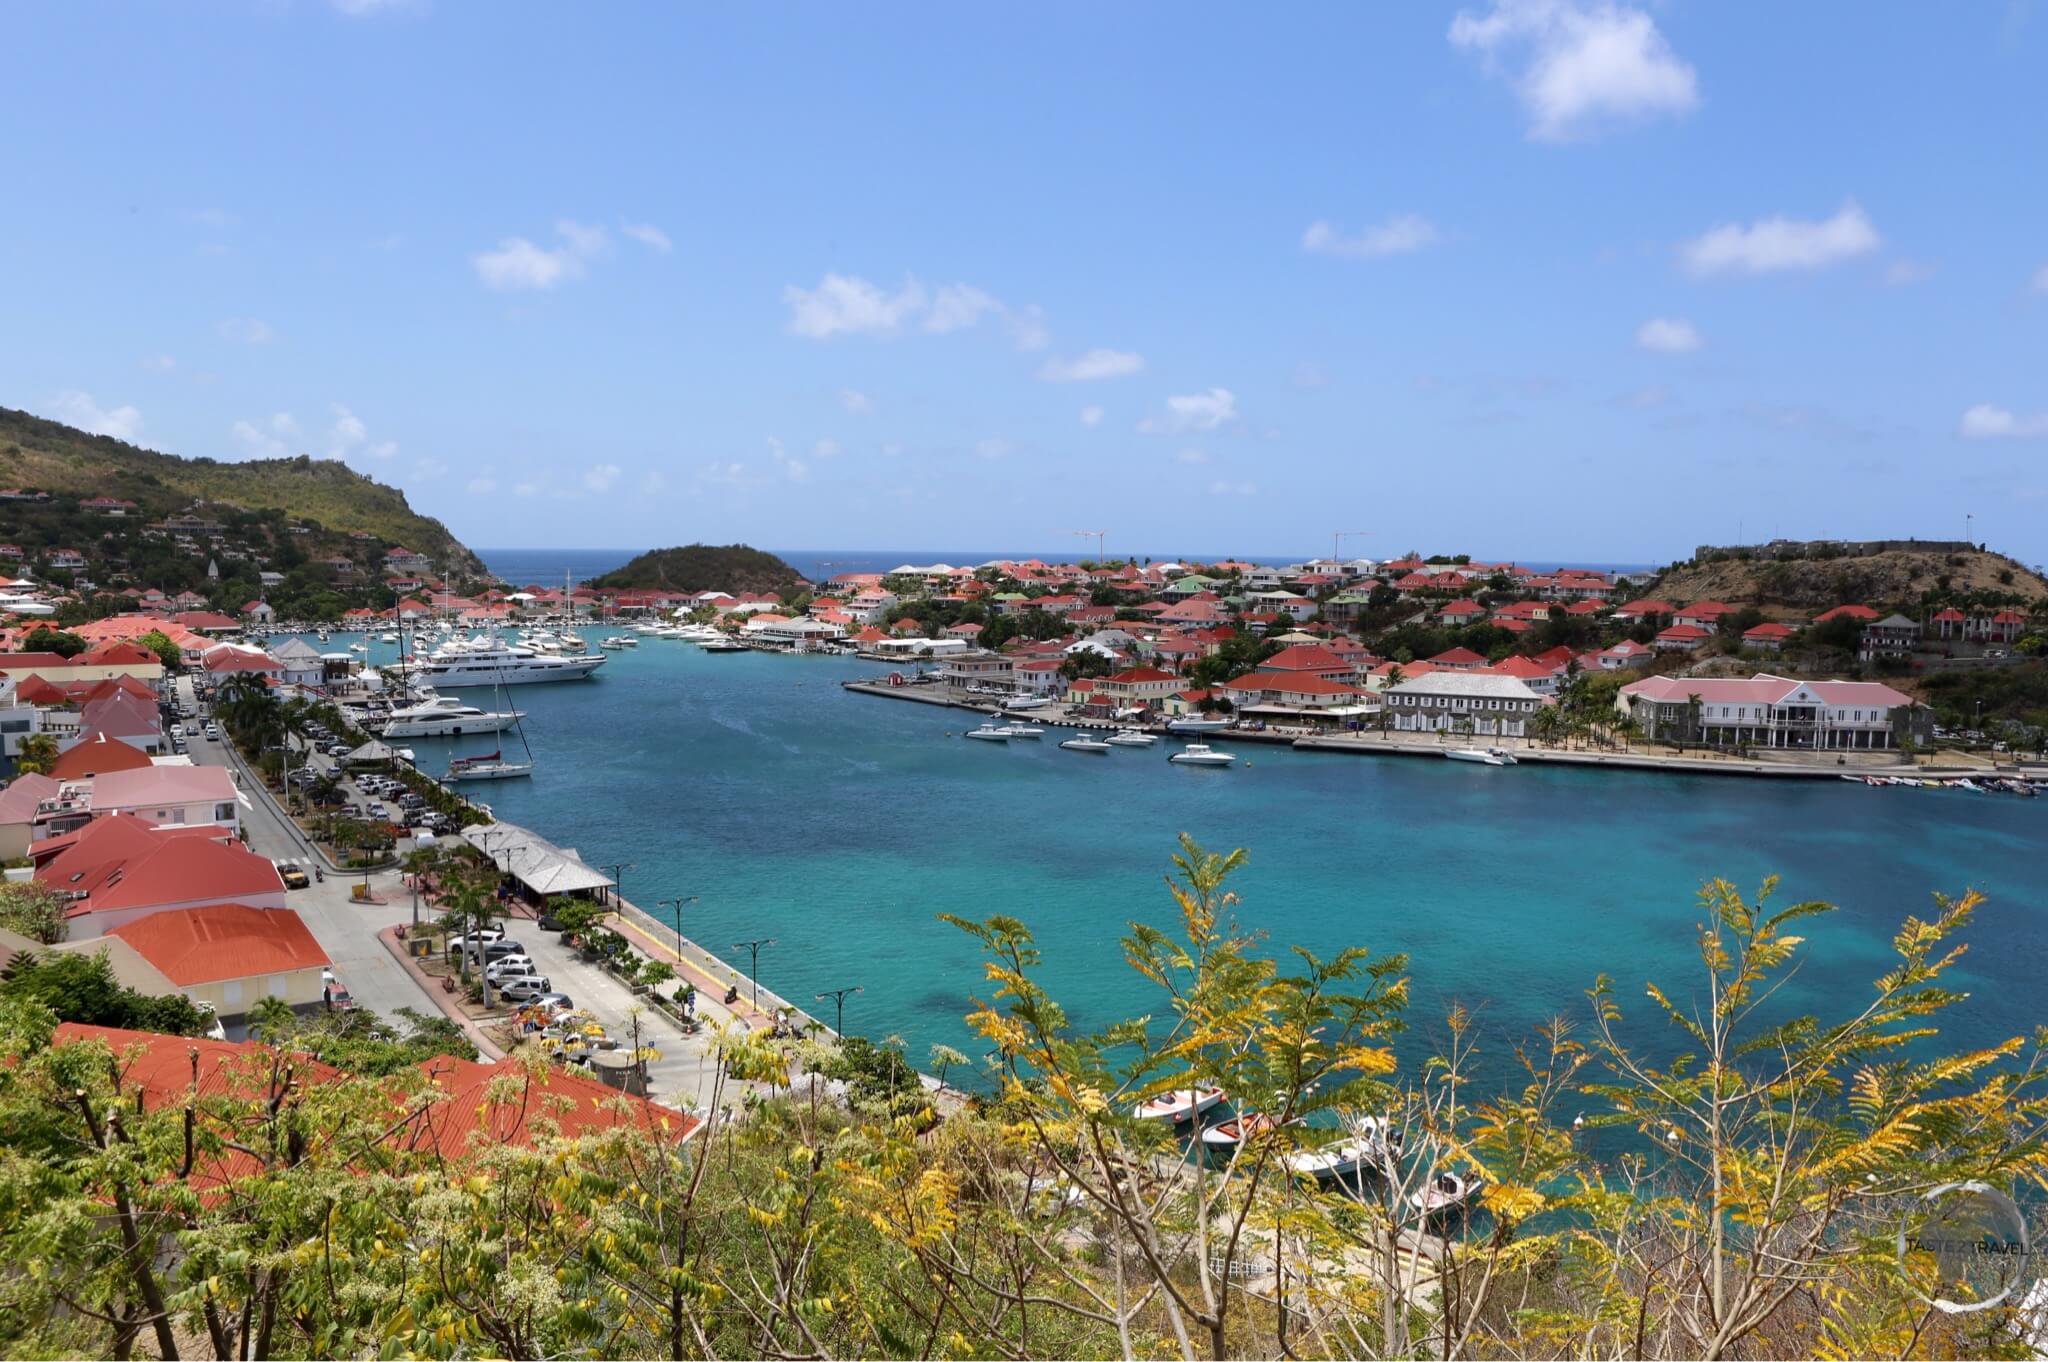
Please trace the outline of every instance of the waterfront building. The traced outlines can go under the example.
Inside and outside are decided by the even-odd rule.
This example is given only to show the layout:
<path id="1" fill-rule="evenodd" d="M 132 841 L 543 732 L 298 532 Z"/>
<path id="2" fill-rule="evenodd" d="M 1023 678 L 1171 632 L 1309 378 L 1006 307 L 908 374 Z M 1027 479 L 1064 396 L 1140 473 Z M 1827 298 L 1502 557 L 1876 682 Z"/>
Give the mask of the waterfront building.
<path id="1" fill-rule="evenodd" d="M 1519 737 L 1525 734 L 1528 721 L 1545 701 L 1519 678 L 1492 673 L 1436 669 L 1387 688 L 1380 696 L 1394 728 L 1400 731 L 1465 733 L 1485 737 Z"/>
<path id="2" fill-rule="evenodd" d="M 1900 730 L 1917 740 L 1932 728 L 1927 710 L 1893 688 L 1877 683 L 1834 680 L 1802 681 L 1760 673 L 1752 678 L 1650 677 L 1624 685 L 1617 694 L 1616 706 L 1634 718 L 1648 737 L 1720 746 L 1829 750 L 1887 750 L 1897 748 Z"/>
<path id="3" fill-rule="evenodd" d="M 964 686 L 995 686 L 1008 687 L 1012 682 L 1015 663 L 1013 658 L 1007 655 L 979 650 L 961 652 L 947 658 L 939 674 L 945 681 Z"/>
<path id="4" fill-rule="evenodd" d="M 1147 703 L 1160 701 L 1184 688 L 1184 683 L 1173 674 L 1155 667 L 1138 666 L 1098 679 L 1094 690 L 1096 694 L 1130 702 Z"/>

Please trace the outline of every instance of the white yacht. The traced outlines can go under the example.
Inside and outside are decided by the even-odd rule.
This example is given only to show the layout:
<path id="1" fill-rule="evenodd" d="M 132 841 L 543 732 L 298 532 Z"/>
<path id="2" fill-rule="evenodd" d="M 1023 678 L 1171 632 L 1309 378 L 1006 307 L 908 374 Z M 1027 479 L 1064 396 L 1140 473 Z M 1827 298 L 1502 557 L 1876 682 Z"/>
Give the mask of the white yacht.
<path id="1" fill-rule="evenodd" d="M 1012 722 L 1007 725 L 1012 738 L 1033 739 L 1041 738 L 1044 732 L 1043 728 L 1035 725 L 1023 724 Z"/>
<path id="2" fill-rule="evenodd" d="M 733 653 L 749 651 L 744 644 L 726 638 L 722 637 L 704 641 L 701 646 L 705 653 Z"/>
<path id="3" fill-rule="evenodd" d="M 471 757 L 460 757 L 452 759 L 443 779 L 451 782 L 462 781 L 530 777 L 533 773 L 533 762 L 504 760 L 500 752 L 494 752 Z"/>
<path id="4" fill-rule="evenodd" d="M 1110 749 L 1110 744 L 1106 741 L 1083 734 L 1060 742 L 1059 747 L 1066 750 L 1094 753 L 1107 753 Z"/>
<path id="5" fill-rule="evenodd" d="M 444 644 L 418 663 L 418 668 L 431 683 L 448 688 L 496 686 L 586 679 L 609 659 L 602 653 L 583 655 L 543 655 L 531 649 L 488 640 Z"/>
<path id="6" fill-rule="evenodd" d="M 1450 760 L 1496 766 L 1518 765 L 1518 761 L 1513 755 L 1499 748 L 1463 748 L 1446 750 L 1444 756 Z"/>
<path id="7" fill-rule="evenodd" d="M 450 696 L 430 695 L 415 703 L 392 710 L 379 731 L 383 738 L 460 736 L 464 734 L 499 732 L 513 724 L 522 716 L 516 711 L 488 711 Z"/>
<path id="8" fill-rule="evenodd" d="M 1235 754 L 1213 750 L 1205 744 L 1189 743 L 1183 751 L 1171 755 L 1168 761 L 1178 764 L 1221 767 L 1231 765 L 1235 759 Z"/>
<path id="9" fill-rule="evenodd" d="M 1223 730 L 1230 726 L 1230 720 L 1222 718 L 1190 715 L 1170 719 L 1167 724 L 1168 730 L 1175 733 L 1203 733 Z"/>
<path id="10" fill-rule="evenodd" d="M 387 631 L 380 635 L 379 641 L 388 644 L 394 644 L 400 641 L 397 633 L 393 631 Z"/>
<path id="11" fill-rule="evenodd" d="M 1000 726 L 985 721 L 980 727 L 966 732 L 964 736 L 968 738 L 989 741 L 1008 741 L 1014 734 L 1008 726 Z"/>
<path id="12" fill-rule="evenodd" d="M 1005 700 L 1002 707 L 1006 711 L 1026 711 L 1051 705 L 1052 701 L 1050 697 L 1037 695 L 1019 695 Z"/>
<path id="13" fill-rule="evenodd" d="M 1155 735 L 1138 730 L 1126 729 L 1117 731 L 1105 741 L 1117 746 L 1148 747 L 1159 741 Z"/>

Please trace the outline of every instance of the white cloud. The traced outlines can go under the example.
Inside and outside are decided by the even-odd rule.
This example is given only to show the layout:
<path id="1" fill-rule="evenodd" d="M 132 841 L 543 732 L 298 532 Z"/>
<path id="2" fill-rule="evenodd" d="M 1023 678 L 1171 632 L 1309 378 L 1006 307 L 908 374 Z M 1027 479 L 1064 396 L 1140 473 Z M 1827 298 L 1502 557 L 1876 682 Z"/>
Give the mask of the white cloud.
<path id="1" fill-rule="evenodd" d="M 434 480 L 446 475 L 450 468 L 444 461 L 430 457 L 421 459 L 414 468 L 413 477 L 422 480 Z"/>
<path id="2" fill-rule="evenodd" d="M 838 456 L 842 451 L 841 447 L 836 440 L 828 438 L 822 438 L 814 443 L 812 450 L 812 457 L 816 459 L 826 459 Z"/>
<path id="3" fill-rule="evenodd" d="M 843 334 L 894 335 L 913 327 L 936 335 L 974 328 L 985 318 L 1000 320 L 1008 329 L 1019 350 L 1043 349 L 1048 337 L 1038 307 L 1013 308 L 983 289 L 963 283 L 947 284 L 929 292 L 916 278 L 907 276 L 901 288 L 891 292 L 861 277 L 827 273 L 813 289 L 788 284 L 781 295 L 790 312 L 787 328 L 792 334 L 820 340 Z"/>
<path id="4" fill-rule="evenodd" d="M 985 460 L 998 460 L 1006 457 L 1013 452 L 1013 446 L 1009 441 L 991 437 L 978 441 L 974 451 L 977 456 Z"/>
<path id="5" fill-rule="evenodd" d="M 582 480 L 585 486 L 594 493 L 601 494 L 607 493 L 621 476 L 622 471 L 617 464 L 603 463 L 591 467 L 583 473 Z"/>
<path id="6" fill-rule="evenodd" d="M 469 480 L 466 484 L 466 492 L 475 495 L 487 495 L 495 492 L 498 486 L 497 479 L 489 477 L 477 477 Z"/>
<path id="7" fill-rule="evenodd" d="M 175 358 L 168 354 L 157 354 L 145 357 L 141 362 L 143 367 L 150 372 L 165 373 L 173 371 L 176 367 Z"/>
<path id="8" fill-rule="evenodd" d="M 1181 462 L 1189 464 L 1206 464 L 1209 460 L 1209 455 L 1203 449 L 1192 447 L 1181 449 L 1175 457 Z"/>
<path id="9" fill-rule="evenodd" d="M 553 248 L 541 247 L 525 237 L 505 237 L 495 250 L 479 252 L 471 257 L 472 266 L 483 285 L 496 290 L 543 290 L 585 277 L 588 261 L 609 249 L 610 240 L 604 229 L 565 219 L 558 221 L 555 229 L 563 244 Z"/>
<path id="10" fill-rule="evenodd" d="M 809 479 L 811 468 L 806 460 L 789 454 L 780 438 L 770 436 L 767 440 L 771 458 L 780 473 L 790 481 L 803 482 Z"/>
<path id="11" fill-rule="evenodd" d="M 710 463 L 699 470 L 697 479 L 700 484 L 738 490 L 746 486 L 749 480 L 748 471 L 745 464 L 735 461 Z"/>
<path id="12" fill-rule="evenodd" d="M 1497 0 L 1483 16 L 1460 10 L 1448 31 L 1452 44 L 1480 52 L 1490 74 L 1500 74 L 1511 55 L 1523 58 L 1527 64 L 1511 80 L 1530 117 L 1529 136 L 1539 140 L 1566 140 L 1589 132 L 1608 121 L 1691 112 L 1699 103 L 1695 69 L 1678 57 L 1648 14 L 1608 0 Z"/>
<path id="13" fill-rule="evenodd" d="M 1087 427 L 1097 427 L 1104 418 L 1104 409 L 1099 405 L 1090 404 L 1081 409 L 1079 415 L 1080 423 Z"/>
<path id="14" fill-rule="evenodd" d="M 841 406 L 850 414 L 863 415 L 871 413 L 875 406 L 873 399 L 864 393 L 851 389 L 840 389 L 837 395 Z"/>
<path id="15" fill-rule="evenodd" d="M 1934 275 L 1935 267 L 1929 263 L 1902 258 L 1891 262 L 1887 267 L 1884 276 L 1884 283 L 1893 286 L 1903 286 L 1922 282 Z"/>
<path id="16" fill-rule="evenodd" d="M 2020 416 L 2008 409 L 1981 403 L 1968 408 L 1962 415 L 1959 432 L 1964 438 L 1981 439 L 2004 438 L 2048 438 L 2048 412 L 2037 413 L 2031 416 Z"/>
<path id="17" fill-rule="evenodd" d="M 1729 273 L 1757 274 L 1785 270 L 1823 268 L 1878 249 L 1881 239 L 1861 207 L 1851 199 L 1831 218 L 1812 222 L 1778 216 L 1758 220 L 1746 227 L 1735 223 L 1722 224 L 1680 247 L 1681 259 L 1687 269 L 1698 275 Z"/>
<path id="18" fill-rule="evenodd" d="M 1248 497 L 1256 494 L 1257 488 L 1255 483 L 1248 481 L 1233 481 L 1220 479 L 1211 483 L 1209 490 L 1212 495 Z"/>
<path id="19" fill-rule="evenodd" d="M 333 407 L 335 419 L 331 432 L 330 447 L 333 456 L 338 458 L 344 457 L 367 440 L 367 429 L 364 423 L 345 406 L 337 403 Z"/>
<path id="20" fill-rule="evenodd" d="M 1127 376 L 1141 372 L 1145 366 L 1143 356 L 1133 352 L 1122 352 L 1104 348 L 1095 348 L 1071 359 L 1048 358 L 1037 373 L 1041 380 L 1056 382 L 1090 381 Z"/>
<path id="21" fill-rule="evenodd" d="M 295 420 L 289 412 L 277 412 L 262 424 L 246 420 L 235 422 L 231 430 L 232 435 L 245 452 L 254 457 L 277 458 L 290 456 L 294 452 L 291 442 L 299 433 Z"/>
<path id="22" fill-rule="evenodd" d="M 1216 387 L 1202 393 L 1169 396 L 1166 401 L 1167 410 L 1165 415 L 1147 418 L 1139 426 L 1140 432 L 1157 434 L 1215 430 L 1237 418 L 1234 395 L 1227 389 Z"/>
<path id="23" fill-rule="evenodd" d="M 524 498 L 531 498 L 537 495 L 541 489 L 537 481 L 527 480 L 515 483 L 512 488 L 514 495 Z"/>
<path id="24" fill-rule="evenodd" d="M 1434 243 L 1438 237 L 1437 229 L 1427 220 L 1415 214 L 1402 214 L 1391 218 L 1383 224 L 1362 229 L 1357 235 L 1346 237 L 1327 221 L 1317 220 L 1304 231 L 1301 244 L 1303 250 L 1313 253 L 1344 257 L 1365 258 L 1413 252 Z"/>
<path id="25" fill-rule="evenodd" d="M 1636 334 L 1636 343 L 1641 349 L 1665 353 L 1687 353 L 1699 349 L 1703 342 L 1697 331 L 1690 322 L 1680 319 L 1652 318 L 1641 325 Z"/>
<path id="26" fill-rule="evenodd" d="M 108 408 L 101 408 L 90 394 L 79 390 L 69 390 L 58 394 L 51 404 L 59 420 L 90 433 L 132 442 L 139 436 L 143 423 L 139 410 L 132 405 L 125 404 Z"/>
<path id="27" fill-rule="evenodd" d="M 217 329 L 221 336 L 231 341 L 251 345 L 265 345 L 275 340 L 274 330 L 266 322 L 251 318 L 228 318 L 219 323 Z"/>
<path id="28" fill-rule="evenodd" d="M 2031 289 L 2036 292 L 2043 293 L 2048 293 L 2048 264 L 2043 264 L 2033 275 L 2030 282 Z"/>
<path id="29" fill-rule="evenodd" d="M 672 243 L 667 234 L 658 227 L 649 223 L 637 223 L 628 221 L 621 224 L 621 230 L 628 237 L 664 254 L 672 250 Z"/>
<path id="30" fill-rule="evenodd" d="M 642 497 L 652 497 L 663 493 L 667 487 L 667 479 L 660 471 L 650 470 L 640 479 L 638 491 Z"/>

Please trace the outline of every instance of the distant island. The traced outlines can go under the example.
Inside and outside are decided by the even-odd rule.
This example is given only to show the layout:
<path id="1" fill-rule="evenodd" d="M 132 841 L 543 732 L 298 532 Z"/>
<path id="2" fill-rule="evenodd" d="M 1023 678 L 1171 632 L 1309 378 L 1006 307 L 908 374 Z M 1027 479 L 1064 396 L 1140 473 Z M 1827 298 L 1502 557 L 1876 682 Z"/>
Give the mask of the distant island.
<path id="1" fill-rule="evenodd" d="M 594 579 L 588 584 L 599 589 L 651 588 L 686 592 L 709 591 L 769 593 L 784 595 L 799 589 L 805 584 L 800 574 L 784 560 L 770 553 L 745 545 L 691 545 L 658 549 L 642 553 L 619 568 Z"/>

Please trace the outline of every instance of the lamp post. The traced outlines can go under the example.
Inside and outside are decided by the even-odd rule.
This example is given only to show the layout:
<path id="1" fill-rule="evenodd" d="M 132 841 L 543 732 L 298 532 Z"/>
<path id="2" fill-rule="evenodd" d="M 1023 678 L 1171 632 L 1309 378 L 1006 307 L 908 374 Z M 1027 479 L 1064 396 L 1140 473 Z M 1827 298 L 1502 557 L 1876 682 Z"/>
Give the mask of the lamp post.
<path id="1" fill-rule="evenodd" d="M 776 938 L 762 938 L 734 943 L 734 949 L 748 949 L 750 953 L 750 979 L 752 986 L 752 1003 L 754 1010 L 758 1012 L 758 952 L 761 947 L 776 944 Z"/>
<path id="2" fill-rule="evenodd" d="M 683 936 L 681 912 L 684 905 L 700 901 L 698 896 L 693 895 L 670 899 L 657 900 L 655 906 L 659 908 L 673 908 L 675 912 L 676 954 L 679 968 L 682 962 Z"/>
<path id="3" fill-rule="evenodd" d="M 845 988 L 821 991 L 814 996 L 821 1001 L 829 997 L 835 1001 L 835 1034 L 843 1039 L 843 1016 L 844 1000 L 846 996 L 863 992 L 861 985 Z"/>
<path id="4" fill-rule="evenodd" d="M 618 885 L 624 870 L 635 868 L 635 863 L 615 863 L 613 864 L 599 864 L 594 868 L 611 872 L 613 883 L 609 890 L 610 896 L 618 902 L 623 903 L 623 896 Z"/>

